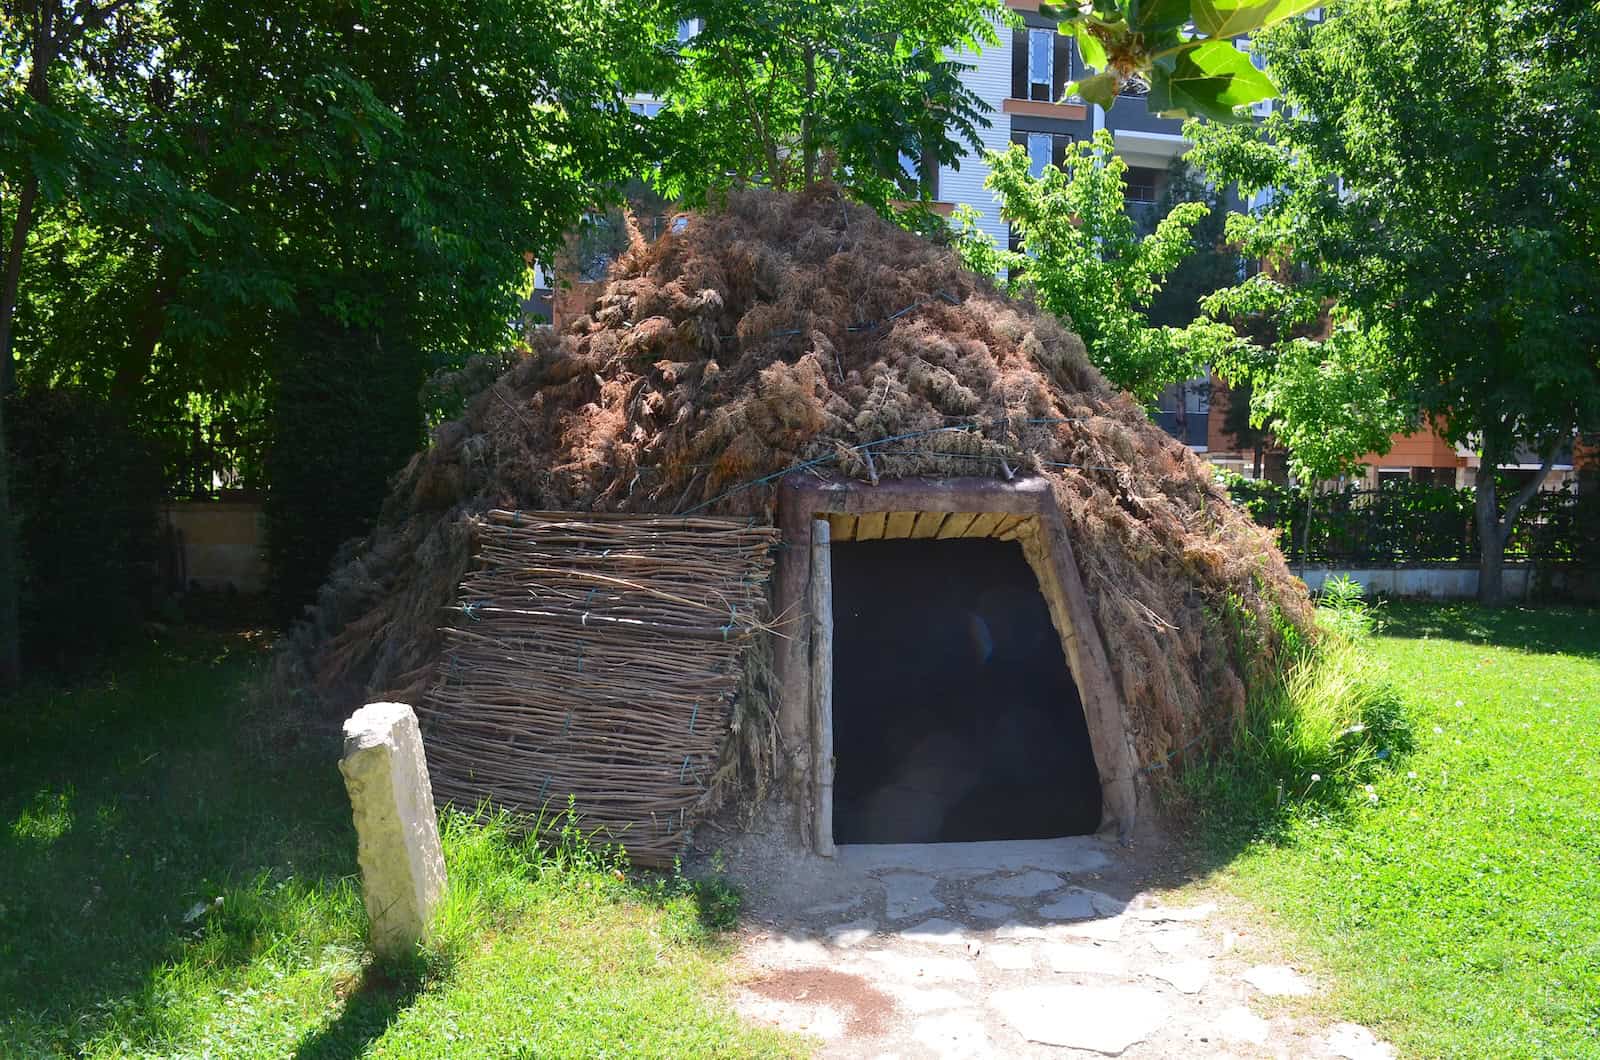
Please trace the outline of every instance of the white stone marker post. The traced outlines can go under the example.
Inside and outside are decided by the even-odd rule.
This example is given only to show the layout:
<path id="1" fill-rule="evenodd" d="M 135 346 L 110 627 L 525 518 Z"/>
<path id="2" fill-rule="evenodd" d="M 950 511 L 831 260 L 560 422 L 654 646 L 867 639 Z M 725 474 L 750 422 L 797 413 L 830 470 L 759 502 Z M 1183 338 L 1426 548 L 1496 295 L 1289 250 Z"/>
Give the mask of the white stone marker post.
<path id="1" fill-rule="evenodd" d="M 339 766 L 352 804 L 372 950 L 381 956 L 404 956 L 427 938 L 430 915 L 445 890 L 446 875 L 433 800 L 417 718 L 408 704 L 371 703 L 356 711 L 344 724 L 344 750 Z"/>

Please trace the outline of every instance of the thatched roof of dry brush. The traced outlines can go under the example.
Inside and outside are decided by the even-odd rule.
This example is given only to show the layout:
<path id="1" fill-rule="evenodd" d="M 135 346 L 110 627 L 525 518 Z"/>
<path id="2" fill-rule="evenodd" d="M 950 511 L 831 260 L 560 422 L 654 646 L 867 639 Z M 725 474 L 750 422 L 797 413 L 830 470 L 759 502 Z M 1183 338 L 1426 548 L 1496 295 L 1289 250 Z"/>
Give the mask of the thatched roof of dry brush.
<path id="1" fill-rule="evenodd" d="M 771 516 L 776 475 L 805 462 L 864 480 L 904 476 L 1047 476 L 1073 534 L 1081 572 L 1145 764 L 1160 762 L 1209 733 L 1222 733 L 1243 704 L 1246 683 L 1274 669 L 1283 625 L 1309 626 L 1307 598 L 1268 536 L 1229 501 L 1208 468 L 1090 366 L 1080 340 L 1049 315 L 1004 296 L 948 253 L 821 189 L 804 197 L 753 191 L 624 256 L 587 315 L 549 337 L 471 402 L 464 418 L 444 424 L 397 478 L 377 529 L 345 556 L 284 658 L 340 708 L 375 695 L 415 698 L 431 682 L 446 610 L 470 560 L 471 518 L 490 508 Z"/>

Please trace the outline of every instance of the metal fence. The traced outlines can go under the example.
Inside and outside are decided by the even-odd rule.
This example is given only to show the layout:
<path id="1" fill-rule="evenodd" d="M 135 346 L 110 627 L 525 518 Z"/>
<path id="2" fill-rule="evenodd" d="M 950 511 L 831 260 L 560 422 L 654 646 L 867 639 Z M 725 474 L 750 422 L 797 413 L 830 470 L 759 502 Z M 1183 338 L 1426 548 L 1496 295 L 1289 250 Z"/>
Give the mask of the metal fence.
<path id="1" fill-rule="evenodd" d="M 202 500 L 261 490 L 267 431 L 266 417 L 240 415 L 226 412 L 207 416 L 194 415 L 155 422 L 149 430 L 163 465 L 165 497 L 176 500 Z"/>
<path id="2" fill-rule="evenodd" d="M 1347 488 L 1317 493 L 1309 503 L 1302 492 L 1266 482 L 1237 479 L 1229 483 L 1230 492 L 1259 524 L 1280 530 L 1280 545 L 1291 562 L 1345 565 L 1401 565 L 1425 563 L 1476 563 L 1480 553 L 1473 490 L 1411 482 L 1388 482 L 1375 489 Z M 1600 494 L 1579 494 L 1566 487 L 1534 494 L 1515 523 L 1506 551 L 1507 560 L 1585 566 L 1600 564 Z"/>

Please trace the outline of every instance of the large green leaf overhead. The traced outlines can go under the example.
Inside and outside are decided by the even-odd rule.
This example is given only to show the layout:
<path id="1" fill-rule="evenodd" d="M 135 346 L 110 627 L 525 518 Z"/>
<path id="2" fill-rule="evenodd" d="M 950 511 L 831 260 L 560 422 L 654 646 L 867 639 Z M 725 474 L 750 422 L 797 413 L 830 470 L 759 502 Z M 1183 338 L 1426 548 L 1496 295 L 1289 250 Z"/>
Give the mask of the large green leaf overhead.
<path id="1" fill-rule="evenodd" d="M 1074 37 L 1090 74 L 1066 86 L 1065 93 L 1110 108 L 1127 82 L 1149 85 L 1148 109 L 1171 117 L 1203 117 L 1223 123 L 1244 120 L 1240 107 L 1276 96 L 1276 87 L 1231 42 L 1317 6 L 1316 0 L 1094 0 L 1082 3 L 1041 5 L 1041 13 L 1059 21 L 1059 32 Z"/>

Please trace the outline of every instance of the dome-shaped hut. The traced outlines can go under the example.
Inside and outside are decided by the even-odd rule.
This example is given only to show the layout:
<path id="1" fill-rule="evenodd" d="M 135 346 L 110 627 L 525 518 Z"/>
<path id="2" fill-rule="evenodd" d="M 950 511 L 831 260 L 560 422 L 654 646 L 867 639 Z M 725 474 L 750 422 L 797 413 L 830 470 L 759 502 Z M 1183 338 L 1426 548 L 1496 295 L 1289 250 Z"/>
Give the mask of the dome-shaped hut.
<path id="1" fill-rule="evenodd" d="M 419 709 L 438 796 L 470 806 L 485 798 L 531 815 L 575 805 L 585 825 L 623 842 L 638 861 L 670 861 L 698 818 L 733 791 L 792 804 L 796 839 L 826 854 L 834 842 L 1009 838 L 1131 828 L 1151 775 L 1228 737 L 1251 684 L 1279 668 L 1286 636 L 1309 629 L 1308 598 L 1267 534 L 1230 502 L 1209 468 L 1089 365 L 1081 341 L 1051 316 L 1005 296 L 942 249 L 821 188 L 805 196 L 749 191 L 624 255 L 586 316 L 538 340 L 399 474 L 375 532 L 347 552 L 284 656 L 288 668 L 342 708 L 366 698 L 401 698 Z"/>

